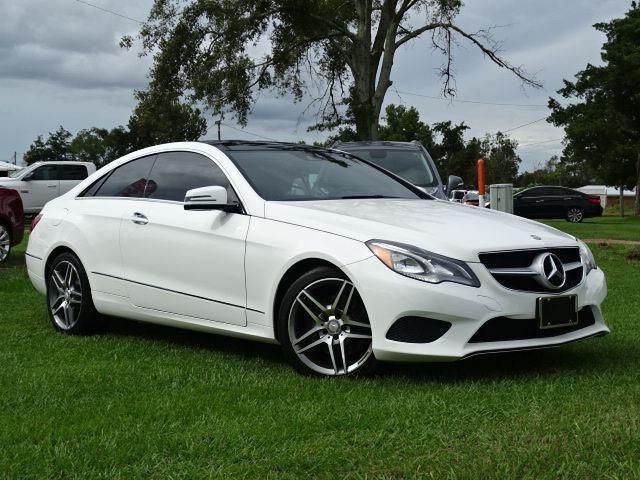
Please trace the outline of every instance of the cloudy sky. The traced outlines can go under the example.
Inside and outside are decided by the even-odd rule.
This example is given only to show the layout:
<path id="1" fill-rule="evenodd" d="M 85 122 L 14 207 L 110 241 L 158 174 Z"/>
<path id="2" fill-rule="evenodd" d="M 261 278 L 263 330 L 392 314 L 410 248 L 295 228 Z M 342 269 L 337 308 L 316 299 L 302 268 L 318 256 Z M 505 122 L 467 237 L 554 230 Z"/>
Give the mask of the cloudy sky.
<path id="1" fill-rule="evenodd" d="M 16 150 L 19 159 L 38 134 L 46 134 L 62 125 L 73 133 L 90 126 L 111 127 L 126 123 L 134 105 L 132 90 L 146 87 L 149 59 L 138 57 L 137 52 L 119 49 L 118 43 L 123 34 L 136 32 L 139 25 L 134 19 L 145 20 L 153 0 L 88 0 L 93 4 L 131 18 L 113 15 L 75 0 L 0 0 L 0 153 L 0 160 L 8 160 Z M 442 58 L 434 57 L 426 41 L 416 40 L 398 53 L 392 76 L 394 85 L 387 95 L 387 103 L 402 103 L 415 106 L 424 120 L 430 123 L 447 120 L 470 125 L 469 136 L 480 136 L 487 132 L 504 131 L 548 116 L 547 99 L 561 86 L 563 78 L 570 78 L 588 62 L 598 63 L 603 36 L 592 28 L 592 24 L 624 15 L 630 4 L 627 0 L 468 0 L 457 22 L 469 31 L 497 24 L 496 37 L 504 43 L 504 56 L 517 65 L 523 65 L 545 84 L 542 90 L 523 89 L 520 82 L 507 72 L 499 70 L 469 45 L 462 43 L 455 55 L 459 102 L 426 97 L 439 97 L 441 85 L 435 72 Z M 249 120 L 245 132 L 283 140 L 324 140 L 325 136 L 306 132 L 306 128 L 314 118 L 302 115 L 305 103 L 292 106 L 290 101 L 267 94 L 262 95 Z M 519 150 L 525 170 L 535 168 L 561 149 L 562 131 L 540 121 L 509 133 L 521 144 Z M 223 125 L 223 138 L 258 138 Z M 490 105 L 466 101 L 519 105 Z M 229 119 L 227 124 L 240 128 Z M 216 133 L 211 129 L 208 138 Z"/>

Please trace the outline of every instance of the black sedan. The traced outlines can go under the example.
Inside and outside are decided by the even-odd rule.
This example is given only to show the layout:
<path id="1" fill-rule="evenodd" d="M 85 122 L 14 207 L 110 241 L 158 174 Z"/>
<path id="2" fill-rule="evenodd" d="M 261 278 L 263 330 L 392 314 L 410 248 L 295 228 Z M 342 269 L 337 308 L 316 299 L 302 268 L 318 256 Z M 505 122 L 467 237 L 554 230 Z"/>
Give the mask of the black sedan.
<path id="1" fill-rule="evenodd" d="M 563 218 L 570 222 L 575 223 L 581 222 L 584 218 L 601 216 L 603 211 L 599 197 L 585 194 L 579 191 L 564 187 L 554 186 L 542 186 L 525 189 L 515 194 L 513 200 L 514 214 L 528 218 L 544 218 L 548 219 Z"/>

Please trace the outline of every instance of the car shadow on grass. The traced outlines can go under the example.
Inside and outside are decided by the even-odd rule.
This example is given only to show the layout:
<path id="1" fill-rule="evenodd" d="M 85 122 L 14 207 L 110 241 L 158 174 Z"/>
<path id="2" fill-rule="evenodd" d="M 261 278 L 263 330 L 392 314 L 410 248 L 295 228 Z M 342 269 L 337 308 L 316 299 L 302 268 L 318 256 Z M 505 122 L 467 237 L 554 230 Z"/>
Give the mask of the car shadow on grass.
<path id="1" fill-rule="evenodd" d="M 618 373 L 629 369 L 631 365 L 640 363 L 640 349 L 632 343 L 625 348 L 613 348 L 613 343 L 596 339 L 586 339 L 584 345 L 570 345 L 526 351 L 498 353 L 476 356 L 461 361 L 448 363 L 385 363 L 380 366 L 378 375 L 417 382 L 432 381 L 447 383 L 462 381 L 488 381 L 513 379 L 524 380 L 557 375 L 586 376 Z"/>
<path id="2" fill-rule="evenodd" d="M 245 339 L 225 336 L 204 332 L 190 330 L 111 317 L 108 317 L 106 334 L 118 337 L 124 337 L 163 343 L 169 346 L 177 346 L 227 354 L 249 360 L 259 358 L 264 361 L 275 364 L 284 363 L 284 359 L 281 355 L 279 346 Z"/>
<path id="3" fill-rule="evenodd" d="M 460 361 L 444 363 L 394 363 L 380 362 L 374 378 L 399 380 L 418 383 L 432 382 L 449 383 L 464 381 L 489 381 L 513 379 L 524 380 L 559 374 L 577 376 L 585 376 L 623 371 L 631 365 L 640 363 L 640 348 L 629 342 L 626 349 L 606 339 L 595 338 L 577 344 L 538 350 L 481 355 Z M 256 360 L 256 368 L 264 368 L 264 363 L 273 366 L 286 366 L 286 362 L 278 346 L 244 339 L 113 318 L 109 318 L 108 335 L 162 343 L 168 346 L 178 346 L 196 350 L 214 352 L 249 361 Z"/>

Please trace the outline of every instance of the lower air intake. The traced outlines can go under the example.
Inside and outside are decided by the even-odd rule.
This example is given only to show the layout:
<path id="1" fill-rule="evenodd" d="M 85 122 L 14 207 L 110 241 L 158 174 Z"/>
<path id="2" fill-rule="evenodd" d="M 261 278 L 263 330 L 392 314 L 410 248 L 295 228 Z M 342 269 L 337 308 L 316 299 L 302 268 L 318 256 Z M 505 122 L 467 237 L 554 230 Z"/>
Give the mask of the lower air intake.
<path id="1" fill-rule="evenodd" d="M 386 334 L 386 338 L 390 340 L 407 343 L 430 343 L 440 338 L 450 329 L 451 325 L 449 322 L 428 318 L 412 316 L 407 316 L 399 319 L 393 324 Z"/>

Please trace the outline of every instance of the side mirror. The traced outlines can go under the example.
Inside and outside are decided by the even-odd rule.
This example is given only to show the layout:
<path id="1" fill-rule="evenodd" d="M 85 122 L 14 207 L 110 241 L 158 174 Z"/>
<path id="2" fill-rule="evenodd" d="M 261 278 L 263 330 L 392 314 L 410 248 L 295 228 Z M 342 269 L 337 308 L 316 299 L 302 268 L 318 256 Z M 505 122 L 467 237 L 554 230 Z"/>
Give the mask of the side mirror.
<path id="1" fill-rule="evenodd" d="M 227 212 L 235 212 L 239 211 L 239 205 L 236 203 L 228 203 L 227 191 L 225 187 L 219 186 L 207 186 L 187 191 L 184 200 L 184 210 L 219 210 Z"/>
<path id="2" fill-rule="evenodd" d="M 446 190 L 447 196 L 453 190 L 454 190 L 464 186 L 463 181 L 461 177 L 450 175 L 448 178 L 447 186 Z"/>
<path id="3" fill-rule="evenodd" d="M 31 181 L 34 177 L 34 173 L 32 172 L 31 172 L 22 177 L 21 181 Z"/>

